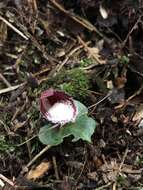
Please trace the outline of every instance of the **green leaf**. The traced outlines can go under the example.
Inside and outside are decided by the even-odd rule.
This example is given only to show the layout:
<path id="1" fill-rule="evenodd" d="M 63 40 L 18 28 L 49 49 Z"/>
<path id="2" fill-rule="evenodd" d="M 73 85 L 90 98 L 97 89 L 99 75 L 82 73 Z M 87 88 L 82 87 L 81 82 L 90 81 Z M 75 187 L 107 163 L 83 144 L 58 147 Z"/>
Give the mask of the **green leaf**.
<path id="1" fill-rule="evenodd" d="M 70 130 L 71 134 L 75 137 L 74 138 L 72 141 L 74 142 L 80 139 L 87 141 L 91 143 L 91 137 L 94 132 L 96 126 L 96 122 L 92 118 L 87 116 L 88 115 L 84 115 L 84 116 L 79 117 L 75 123 L 67 124 L 67 126 L 65 126 L 65 132 L 67 129 L 67 134 Z"/>
<path id="2" fill-rule="evenodd" d="M 76 100 L 74 100 L 76 106 L 78 110 L 78 113 L 77 120 L 80 116 L 85 115 L 89 112 L 88 111 L 87 107 L 80 102 Z"/>
<path id="3" fill-rule="evenodd" d="M 57 145 L 62 143 L 64 138 L 68 136 L 73 135 L 74 137 L 72 141 L 74 141 L 74 142 L 80 139 L 90 142 L 91 142 L 91 137 L 94 132 L 96 124 L 94 120 L 86 115 L 83 115 L 77 119 L 75 123 L 66 124 L 66 125 L 60 128 L 61 127 L 53 128 L 48 128 L 52 125 L 47 125 L 41 128 L 39 134 L 39 138 L 42 143 L 45 144 L 53 146 Z"/>
<path id="4" fill-rule="evenodd" d="M 42 143 L 45 144 L 53 146 L 57 145 L 62 143 L 64 138 L 69 136 L 72 135 L 73 135 L 73 142 L 77 141 L 80 139 L 84 140 L 88 142 L 91 142 L 91 137 L 94 132 L 96 126 L 96 122 L 91 118 L 87 116 L 88 112 L 88 111 L 87 107 L 83 105 L 83 104 L 76 100 L 74 100 L 76 106 L 78 110 L 78 114 L 75 122 L 73 123 L 69 123 L 64 126 L 60 127 L 52 127 L 52 124 L 49 124 L 41 128 L 39 134 L 39 138 Z"/>

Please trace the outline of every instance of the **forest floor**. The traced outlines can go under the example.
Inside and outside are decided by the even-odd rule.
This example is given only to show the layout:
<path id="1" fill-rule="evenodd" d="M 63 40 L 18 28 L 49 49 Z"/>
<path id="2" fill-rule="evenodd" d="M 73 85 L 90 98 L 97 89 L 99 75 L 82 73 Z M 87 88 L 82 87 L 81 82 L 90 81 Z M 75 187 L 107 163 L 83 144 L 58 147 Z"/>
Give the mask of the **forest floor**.
<path id="1" fill-rule="evenodd" d="M 33 0 L 6 0 L 0 2 L 0 189 L 7 190 L 19 189 L 80 190 L 143 190 L 143 72 L 143 0 L 122 0 L 118 1 L 104 0 L 43 0 L 39 1 Z M 39 109 L 39 97 L 41 92 L 52 87 L 66 92 L 74 98 L 85 104 L 89 109 L 89 115 L 96 120 L 96 128 L 92 138 L 92 144 L 80 140 L 76 142 L 71 142 L 71 138 L 66 138 L 62 144 L 48 148 L 40 142 L 37 135 L 41 127 L 47 122 L 41 115 Z"/>

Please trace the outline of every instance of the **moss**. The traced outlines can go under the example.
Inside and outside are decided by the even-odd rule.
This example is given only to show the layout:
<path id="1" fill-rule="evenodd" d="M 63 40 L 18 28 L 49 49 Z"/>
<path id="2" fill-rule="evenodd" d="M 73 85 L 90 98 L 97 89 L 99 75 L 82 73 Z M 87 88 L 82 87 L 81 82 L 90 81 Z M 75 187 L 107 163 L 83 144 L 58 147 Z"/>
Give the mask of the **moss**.
<path id="1" fill-rule="evenodd" d="M 91 65 L 93 62 L 91 59 L 85 58 L 80 61 L 80 65 L 81 67 L 85 67 Z"/>
<path id="2" fill-rule="evenodd" d="M 1 135 L 0 136 L 0 153 L 5 152 L 10 152 L 14 151 L 15 147 L 14 145 L 10 144 L 9 143 L 6 139 L 5 136 Z"/>
<path id="3" fill-rule="evenodd" d="M 128 56 L 124 55 L 119 58 L 119 62 L 124 65 L 127 65 L 129 62 L 130 61 Z"/>
<path id="4" fill-rule="evenodd" d="M 34 90 L 30 88 L 29 91 L 28 95 L 32 98 L 36 98 L 40 96 L 41 91 L 43 91 L 47 89 L 52 87 L 53 88 L 62 90 L 68 93 L 73 96 L 73 97 L 78 99 L 81 98 L 83 99 L 87 97 L 88 95 L 88 90 L 90 87 L 90 80 L 89 78 L 82 69 L 77 68 L 75 69 L 67 70 L 63 70 L 58 74 L 54 77 L 52 77 L 48 80 L 44 82 L 35 89 Z"/>
<path id="5" fill-rule="evenodd" d="M 61 89 L 65 91 L 71 95 L 76 98 L 84 98 L 88 95 L 87 91 L 89 88 L 89 79 L 86 74 L 85 74 L 83 70 L 79 69 L 73 69 L 69 71 L 67 71 L 66 75 L 67 77 L 67 81 L 66 81 L 59 85 L 60 89 Z"/>

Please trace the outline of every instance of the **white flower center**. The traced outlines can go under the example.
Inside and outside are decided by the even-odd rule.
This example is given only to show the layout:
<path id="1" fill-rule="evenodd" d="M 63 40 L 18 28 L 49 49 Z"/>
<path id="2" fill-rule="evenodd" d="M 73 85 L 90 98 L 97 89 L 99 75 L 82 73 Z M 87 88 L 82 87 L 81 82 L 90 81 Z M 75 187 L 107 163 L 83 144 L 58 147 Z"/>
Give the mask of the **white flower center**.
<path id="1" fill-rule="evenodd" d="M 74 119 L 74 111 L 75 111 L 73 107 L 70 102 L 71 101 L 67 101 L 65 102 L 58 102 L 53 105 L 48 111 L 46 115 L 48 120 L 49 120 L 54 123 L 59 123 L 63 124 L 71 121 Z"/>

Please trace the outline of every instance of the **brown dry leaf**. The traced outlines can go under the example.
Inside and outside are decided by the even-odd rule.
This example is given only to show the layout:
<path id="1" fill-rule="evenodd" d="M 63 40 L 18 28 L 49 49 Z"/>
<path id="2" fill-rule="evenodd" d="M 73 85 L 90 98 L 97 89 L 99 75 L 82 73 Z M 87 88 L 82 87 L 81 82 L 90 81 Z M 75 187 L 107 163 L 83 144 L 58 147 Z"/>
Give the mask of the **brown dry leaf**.
<path id="1" fill-rule="evenodd" d="M 66 54 L 64 49 L 59 49 L 56 54 L 56 57 L 60 57 L 58 58 L 65 56 L 65 54 Z"/>
<path id="2" fill-rule="evenodd" d="M 88 58 L 94 59 L 95 61 L 96 62 L 85 69 L 90 69 L 95 66 L 97 65 L 106 64 L 106 60 L 104 60 L 101 58 L 100 51 L 102 50 L 104 42 L 104 40 L 100 40 L 95 47 L 90 47 L 79 37 L 81 36 L 77 36 L 77 37 L 79 41 L 83 46 L 88 55 Z"/>
<path id="3" fill-rule="evenodd" d="M 18 129 L 19 129 L 23 127 L 27 124 L 28 120 L 29 119 L 24 120 L 26 121 L 20 122 L 17 120 L 16 119 L 13 123 L 14 129 L 13 129 L 15 133 Z"/>
<path id="4" fill-rule="evenodd" d="M 51 163 L 49 162 L 44 162 L 40 163 L 35 169 L 30 170 L 26 177 L 27 179 L 31 179 L 36 180 L 38 178 L 42 177 L 51 167 Z"/>
<path id="5" fill-rule="evenodd" d="M 117 87 L 119 89 L 124 87 L 126 82 L 127 82 L 127 79 L 124 77 L 117 77 L 115 80 L 115 87 Z"/>
<path id="6" fill-rule="evenodd" d="M 88 46 L 88 50 L 89 58 L 92 58 L 96 60 L 97 62 L 97 64 L 106 64 L 106 61 L 101 59 L 101 57 L 99 53 L 99 49 L 96 47 L 91 47 L 93 48 L 89 47 Z"/>
<path id="7" fill-rule="evenodd" d="M 102 160 L 98 157 L 95 156 L 93 159 L 94 163 L 96 168 L 100 168 L 103 164 Z"/>
<path id="8" fill-rule="evenodd" d="M 110 80 L 108 81 L 107 82 L 107 88 L 111 90 L 112 89 L 114 88 L 113 82 Z"/>

